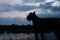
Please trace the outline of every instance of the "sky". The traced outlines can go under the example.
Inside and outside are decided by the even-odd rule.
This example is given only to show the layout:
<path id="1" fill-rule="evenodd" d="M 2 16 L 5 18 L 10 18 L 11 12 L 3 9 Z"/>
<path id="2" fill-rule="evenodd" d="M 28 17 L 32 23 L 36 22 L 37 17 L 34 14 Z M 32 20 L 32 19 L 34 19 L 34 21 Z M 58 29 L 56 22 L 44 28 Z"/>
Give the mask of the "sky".
<path id="1" fill-rule="evenodd" d="M 32 21 L 27 21 L 27 19 L 26 18 L 29 13 L 30 12 L 31 12 L 35 11 L 37 16 L 41 18 L 53 17 L 60 18 L 60 0 L 0 0 L 0 25 L 3 24 L 32 24 Z"/>

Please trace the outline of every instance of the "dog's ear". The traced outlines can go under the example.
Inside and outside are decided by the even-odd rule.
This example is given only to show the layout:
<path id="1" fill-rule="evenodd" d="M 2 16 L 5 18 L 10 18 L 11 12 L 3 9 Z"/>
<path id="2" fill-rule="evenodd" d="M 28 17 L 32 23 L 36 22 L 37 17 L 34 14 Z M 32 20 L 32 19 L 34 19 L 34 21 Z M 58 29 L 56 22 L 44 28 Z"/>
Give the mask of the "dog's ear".
<path id="1" fill-rule="evenodd" d="M 32 13 L 35 14 L 35 11 Z"/>
<path id="2" fill-rule="evenodd" d="M 28 13 L 31 14 L 32 14 L 32 12 Z"/>

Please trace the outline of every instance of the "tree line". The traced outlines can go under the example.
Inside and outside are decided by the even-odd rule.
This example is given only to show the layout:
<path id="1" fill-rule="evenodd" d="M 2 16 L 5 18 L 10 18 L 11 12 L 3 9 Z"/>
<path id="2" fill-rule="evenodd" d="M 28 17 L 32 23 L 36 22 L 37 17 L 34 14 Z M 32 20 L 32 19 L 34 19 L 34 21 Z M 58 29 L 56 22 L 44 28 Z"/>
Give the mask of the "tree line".
<path id="1" fill-rule="evenodd" d="M 10 25 L 0 25 L 0 34 L 2 34 L 6 32 L 9 34 L 10 33 L 15 33 L 13 34 L 18 33 L 29 33 L 33 32 L 33 26 L 31 25 L 18 25 L 12 24 Z"/>

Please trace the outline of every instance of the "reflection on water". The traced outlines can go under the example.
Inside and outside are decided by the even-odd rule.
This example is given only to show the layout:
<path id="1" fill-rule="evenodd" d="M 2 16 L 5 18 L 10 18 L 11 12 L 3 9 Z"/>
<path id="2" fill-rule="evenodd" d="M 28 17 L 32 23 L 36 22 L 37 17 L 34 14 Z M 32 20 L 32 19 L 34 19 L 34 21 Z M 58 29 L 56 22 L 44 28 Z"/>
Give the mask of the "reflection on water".
<path id="1" fill-rule="evenodd" d="M 4 33 L 6 34 L 0 34 L 0 40 L 35 40 L 34 35 L 33 33 L 29 34 L 23 33 L 18 34 L 14 34 L 10 33 L 11 34 Z"/>
<path id="2" fill-rule="evenodd" d="M 4 34 L 0 34 L 0 40 L 35 40 L 35 36 L 34 33 L 27 34 L 25 33 L 15 34 L 11 34 L 13 33 L 8 34 L 5 32 Z M 48 40 L 55 40 L 55 36 L 52 31 L 51 33 L 47 34 L 44 35 L 45 39 Z M 41 39 L 40 33 L 39 35 L 38 33 L 39 39 Z"/>

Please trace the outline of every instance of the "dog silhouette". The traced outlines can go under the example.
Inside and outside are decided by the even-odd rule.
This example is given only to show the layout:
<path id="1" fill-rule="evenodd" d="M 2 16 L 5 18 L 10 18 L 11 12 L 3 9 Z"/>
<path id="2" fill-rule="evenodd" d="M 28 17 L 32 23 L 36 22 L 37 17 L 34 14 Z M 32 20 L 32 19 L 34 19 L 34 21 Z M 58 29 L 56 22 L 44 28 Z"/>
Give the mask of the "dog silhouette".
<path id="1" fill-rule="evenodd" d="M 35 34 L 36 40 L 40 40 L 38 39 L 38 35 L 37 35 L 40 31 L 42 40 L 44 40 L 44 33 L 48 33 L 52 31 L 53 31 L 57 39 L 58 40 L 60 40 L 60 31 L 58 30 L 60 30 L 59 26 L 60 28 L 60 23 L 59 22 L 60 18 L 56 18 L 50 17 L 52 18 L 40 18 L 36 16 L 35 11 L 34 12 L 30 12 L 28 16 L 27 15 L 27 19 L 28 21 L 32 21 L 33 23 L 34 30 Z"/>

